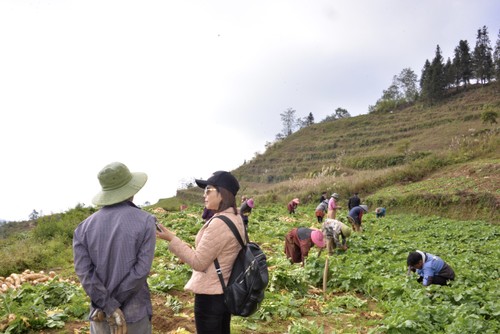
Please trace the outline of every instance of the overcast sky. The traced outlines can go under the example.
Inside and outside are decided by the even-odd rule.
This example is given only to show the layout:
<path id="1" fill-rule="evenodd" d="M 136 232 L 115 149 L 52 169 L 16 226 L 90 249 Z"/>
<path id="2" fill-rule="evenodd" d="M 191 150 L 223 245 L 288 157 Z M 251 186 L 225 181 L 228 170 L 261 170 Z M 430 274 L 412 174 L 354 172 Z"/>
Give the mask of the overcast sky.
<path id="1" fill-rule="evenodd" d="M 207 178 L 215 170 L 232 170 L 249 160 L 282 130 L 280 113 L 292 107 L 300 119 L 311 113 L 318 122 L 341 107 L 354 116 L 366 113 L 392 82 L 392 77 L 410 66 L 419 77 L 426 58 L 432 60 L 439 43 L 445 59 L 453 56 L 453 50 L 461 39 L 467 40 L 471 48 L 475 46 L 477 30 L 486 25 L 494 48 L 500 26 L 500 0 L 416 0 L 230 1 L 128 1 L 0 0 L 0 210 L 0 219 L 25 220 L 34 209 L 45 214 L 67 211 L 79 203 L 90 206 L 92 197 L 101 189 L 96 176 L 102 167 L 113 161 L 122 161 L 133 171 L 147 172 L 149 181 L 136 197 L 136 205 L 172 196 L 181 184 L 194 178 Z"/>

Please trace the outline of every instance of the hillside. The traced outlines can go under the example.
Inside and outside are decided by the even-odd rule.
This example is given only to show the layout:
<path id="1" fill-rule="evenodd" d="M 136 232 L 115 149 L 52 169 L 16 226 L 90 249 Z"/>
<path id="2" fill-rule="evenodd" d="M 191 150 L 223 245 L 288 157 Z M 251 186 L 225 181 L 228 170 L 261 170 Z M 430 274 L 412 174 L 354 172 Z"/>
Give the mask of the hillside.
<path id="1" fill-rule="evenodd" d="M 494 111 L 500 114 L 500 84 L 495 83 L 485 86 L 470 87 L 467 91 L 453 92 L 438 105 L 426 106 L 420 103 L 388 113 L 369 114 L 317 124 L 301 129 L 283 140 L 269 145 L 264 153 L 233 171 L 242 184 L 242 193 L 252 196 L 262 203 L 285 203 L 292 197 L 300 197 L 303 203 L 314 202 L 322 191 L 339 193 L 345 202 L 354 191 L 358 191 L 369 205 L 383 205 L 397 211 L 433 212 L 456 218 L 462 217 L 464 212 L 474 212 L 477 218 L 498 222 L 498 210 L 500 206 L 499 153 L 499 128 L 497 124 L 484 124 L 481 119 L 481 114 L 486 111 Z M 457 188 L 443 187 L 443 183 L 429 183 L 428 179 L 450 178 L 450 182 L 462 176 L 468 177 L 470 182 L 460 184 Z M 193 188 L 178 191 L 177 200 L 199 202 L 200 190 Z M 387 197 L 389 187 L 404 187 L 413 183 L 412 191 L 402 197 Z M 470 177 L 470 170 L 476 170 L 476 160 L 480 160 L 488 167 L 480 172 L 481 178 Z M 414 184 L 420 182 L 426 182 L 422 189 Z M 451 196 L 450 189 L 456 190 Z"/>
<path id="2" fill-rule="evenodd" d="M 233 171 L 241 181 L 241 193 L 254 197 L 257 204 L 248 227 L 250 238 L 259 244 L 266 253 L 270 270 L 270 278 L 265 300 L 256 314 L 249 318 L 233 317 L 232 332 L 241 334 L 258 333 L 493 333 L 499 330 L 499 229 L 500 163 L 498 126 L 481 123 L 480 116 L 484 110 L 500 110 L 498 92 L 491 86 L 454 95 L 441 105 L 430 108 L 415 106 L 388 114 L 366 115 L 311 126 L 270 147 L 265 153 Z M 97 208 L 78 206 L 66 212 L 40 218 L 35 221 L 9 224 L 0 227 L 0 275 L 7 279 L 26 273 L 55 272 L 56 276 L 40 284 L 30 283 L 10 288 L 5 284 L 0 300 L 0 332 L 17 333 L 63 333 L 88 334 L 88 309 L 90 301 L 79 284 L 73 268 L 72 240 L 74 228 Z M 319 226 L 313 214 L 320 191 L 340 192 L 342 206 L 355 189 L 372 210 L 379 204 L 388 207 L 388 216 L 379 219 L 371 212 L 363 217 L 364 232 L 350 235 L 348 251 L 337 250 L 332 256 L 312 251 L 303 267 L 291 264 L 283 252 L 283 235 L 296 226 Z M 182 290 L 191 273 L 190 267 L 171 253 L 165 241 L 157 243 L 148 283 L 152 293 L 153 309 L 153 334 L 195 332 L 193 295 Z M 180 238 L 192 244 L 202 222 L 201 188 L 180 189 L 176 197 L 163 200 L 145 209 L 154 214 L 159 222 L 175 231 Z M 457 279 L 445 289 L 436 285 L 420 290 L 414 277 L 406 275 L 405 259 L 409 250 L 427 249 L 447 260 L 457 273 Z M 284 208 L 291 196 L 303 199 L 296 215 L 289 215 Z M 347 212 L 342 208 L 337 218 L 345 221 Z M 186 210 L 177 210 L 181 204 L 190 204 Z M 333 143 L 325 150 L 325 143 Z"/>

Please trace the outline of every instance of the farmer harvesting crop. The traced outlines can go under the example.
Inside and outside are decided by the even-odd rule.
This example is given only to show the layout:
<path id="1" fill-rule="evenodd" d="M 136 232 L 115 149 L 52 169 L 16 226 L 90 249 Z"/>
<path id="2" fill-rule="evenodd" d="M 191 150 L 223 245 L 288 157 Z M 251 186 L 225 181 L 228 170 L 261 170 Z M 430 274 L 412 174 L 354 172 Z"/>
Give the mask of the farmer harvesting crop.
<path id="1" fill-rule="evenodd" d="M 323 222 L 323 218 L 325 215 L 327 211 L 328 206 L 328 202 L 326 199 L 320 203 L 316 208 L 315 210 L 315 214 L 319 223 L 321 223 Z"/>
<path id="2" fill-rule="evenodd" d="M 429 253 L 426 253 L 418 250 L 414 252 L 410 252 L 407 258 L 408 271 L 408 275 L 416 271 L 419 276 L 417 281 L 425 286 L 432 285 L 430 284 L 446 285 L 448 281 L 455 279 L 455 273 L 451 267 L 439 257 Z"/>
<path id="3" fill-rule="evenodd" d="M 132 203 L 135 194 L 143 187 L 147 180 L 147 174 L 138 172 L 132 174 L 123 163 L 115 162 L 104 167 L 97 175 L 102 189 L 93 199 L 94 204 L 103 207 L 83 221 L 74 231 L 73 243 L 74 263 L 75 271 L 85 291 L 90 298 L 90 333 L 95 334 L 113 333 L 118 334 L 143 334 L 152 332 L 151 320 L 152 314 L 152 307 L 147 280 L 153 260 L 156 240 L 155 235 L 155 217 L 137 207 Z"/>
<path id="4" fill-rule="evenodd" d="M 243 222 L 246 228 L 248 226 L 249 216 L 251 214 L 252 210 L 254 207 L 254 202 L 253 198 L 251 198 L 249 199 L 244 201 L 241 206 L 240 209 L 240 215 L 242 216 Z"/>
<path id="5" fill-rule="evenodd" d="M 286 236 L 285 239 L 285 253 L 288 259 L 293 263 L 302 263 L 302 266 L 304 266 L 304 261 L 308 254 L 310 249 L 315 245 L 320 248 L 324 248 L 325 244 L 322 231 L 317 230 L 308 228 L 300 227 L 292 229 Z"/>
<path id="6" fill-rule="evenodd" d="M 300 203 L 300 202 L 298 198 L 295 198 L 289 202 L 287 206 L 287 208 L 290 214 L 295 214 L 295 210 Z"/>
<path id="7" fill-rule="evenodd" d="M 235 225 L 243 240 L 246 240 L 244 224 L 236 206 L 236 195 L 240 187 L 238 181 L 231 173 L 224 171 L 218 171 L 206 180 L 195 180 L 196 184 L 201 188 L 205 189 L 204 194 L 205 207 L 216 212 L 211 220 L 202 226 L 195 237 L 195 248 L 178 238 L 175 233 L 160 224 L 161 232 L 157 232 L 157 237 L 170 242 L 168 249 L 193 269 L 191 277 L 185 286 L 185 290 L 193 292 L 195 296 L 194 309 L 196 332 L 200 334 L 207 333 L 230 333 L 231 314 L 225 304 L 222 286 L 214 265 L 214 259 L 218 260 L 226 286 L 231 274 L 233 264 L 241 247 L 231 230 L 219 216 L 223 215 L 230 219 Z"/>
<path id="8" fill-rule="evenodd" d="M 332 193 L 331 197 L 328 203 L 328 207 L 327 218 L 331 219 L 335 219 L 337 210 L 341 208 L 337 203 L 336 201 L 339 199 L 339 195 L 336 193 Z"/>
<path id="9" fill-rule="evenodd" d="M 362 232 L 362 225 L 361 227 L 362 221 L 362 217 L 364 213 L 368 212 L 368 207 L 365 205 L 360 205 L 351 209 L 348 214 L 348 219 L 351 224 L 353 230 L 355 231 Z"/>
<path id="10" fill-rule="evenodd" d="M 387 210 L 383 207 L 377 207 L 375 213 L 376 211 L 376 217 L 378 218 L 385 217 L 386 211 Z"/>
<path id="11" fill-rule="evenodd" d="M 326 245 L 329 255 L 332 255 L 335 248 L 338 248 L 344 251 L 348 249 L 347 244 L 347 238 L 351 235 L 352 231 L 350 227 L 341 222 L 337 220 L 330 219 L 326 219 L 322 227 L 323 234 L 326 236 Z M 343 237 L 341 242 L 340 237 Z"/>

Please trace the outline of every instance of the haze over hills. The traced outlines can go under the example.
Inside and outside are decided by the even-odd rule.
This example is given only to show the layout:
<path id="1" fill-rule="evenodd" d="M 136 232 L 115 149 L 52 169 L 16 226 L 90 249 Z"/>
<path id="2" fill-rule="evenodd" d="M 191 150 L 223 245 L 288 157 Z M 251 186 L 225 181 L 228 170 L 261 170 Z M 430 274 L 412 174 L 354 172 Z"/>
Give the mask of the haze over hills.
<path id="1" fill-rule="evenodd" d="M 355 191 L 359 191 L 368 204 L 387 206 L 392 201 L 392 210 L 408 210 L 419 211 L 424 206 L 427 212 L 439 212 L 456 216 L 451 209 L 462 206 L 462 210 L 474 213 L 472 218 L 497 219 L 500 200 L 500 173 L 499 129 L 498 124 L 482 121 L 481 114 L 492 111 L 500 115 L 500 86 L 496 81 L 488 85 L 471 87 L 465 91 L 450 91 L 448 97 L 438 104 L 429 107 L 419 102 L 406 108 L 385 113 L 375 113 L 315 124 L 302 129 L 279 141 L 269 144 L 265 152 L 256 156 L 233 171 L 240 181 L 242 188 L 240 192 L 256 198 L 258 203 L 285 203 L 293 197 L 300 197 L 303 203 L 315 203 L 321 191 L 338 192 L 344 201 Z M 391 187 L 396 187 L 427 181 L 425 190 L 414 189 L 405 199 L 388 198 L 381 195 Z M 441 184 L 436 184 L 437 190 L 427 183 L 432 176 L 439 180 L 439 173 L 447 173 L 450 185 L 468 173 L 469 183 L 443 189 Z M 177 191 L 177 197 L 182 200 L 200 202 L 199 188 L 194 187 Z M 451 200 L 443 204 L 443 197 Z M 450 169 L 457 168 L 455 174 Z"/>

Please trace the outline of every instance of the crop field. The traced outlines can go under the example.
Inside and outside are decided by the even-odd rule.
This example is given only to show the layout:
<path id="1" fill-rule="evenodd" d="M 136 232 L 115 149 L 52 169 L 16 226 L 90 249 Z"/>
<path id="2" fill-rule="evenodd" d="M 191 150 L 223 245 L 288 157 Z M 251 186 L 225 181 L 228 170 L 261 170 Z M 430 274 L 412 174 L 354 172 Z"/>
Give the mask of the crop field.
<path id="1" fill-rule="evenodd" d="M 261 207 L 257 204 L 248 222 L 250 239 L 259 243 L 267 255 L 270 268 L 270 280 L 266 296 L 259 310 L 249 318 L 233 317 L 232 333 L 500 333 L 500 226 L 478 221 L 463 221 L 407 215 L 388 216 L 378 219 L 370 212 L 363 217 L 364 233 L 354 233 L 348 241 L 349 249 L 331 255 L 312 249 L 304 267 L 290 264 L 283 253 L 285 234 L 294 227 L 318 227 L 312 206 L 299 206 L 296 216 L 288 215 L 285 207 Z M 88 333 L 87 313 L 89 301 L 78 284 L 70 281 L 53 279 L 37 285 L 23 284 L 20 288 L 0 294 L 0 333 Z M 182 290 L 192 271 L 170 253 L 165 242 L 158 239 L 155 259 L 148 282 L 152 291 L 154 333 L 194 333 L 193 310 L 193 296 Z M 408 253 L 417 249 L 440 256 L 455 270 L 456 278 L 449 286 L 436 286 L 424 287 L 415 281 L 417 276 L 406 276 L 406 258 Z M 201 226 L 201 207 L 190 207 L 186 211 L 157 213 L 159 222 L 172 229 L 185 241 L 193 244 L 195 234 Z M 328 256 L 326 291 L 323 291 L 323 274 Z M 346 222 L 344 209 L 337 218 Z"/>

